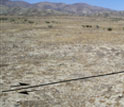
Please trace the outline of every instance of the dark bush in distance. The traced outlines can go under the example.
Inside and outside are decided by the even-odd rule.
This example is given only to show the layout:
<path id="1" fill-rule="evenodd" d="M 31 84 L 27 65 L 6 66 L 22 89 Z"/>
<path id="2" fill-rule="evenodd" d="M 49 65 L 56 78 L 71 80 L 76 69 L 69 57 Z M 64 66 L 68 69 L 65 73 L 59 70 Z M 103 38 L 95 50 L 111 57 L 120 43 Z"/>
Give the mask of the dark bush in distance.
<path id="1" fill-rule="evenodd" d="M 7 21 L 8 19 L 9 18 L 2 17 L 1 16 L 0 21 Z"/>
<path id="2" fill-rule="evenodd" d="M 15 22 L 15 19 L 11 18 L 10 21 L 11 22 Z"/>
<path id="3" fill-rule="evenodd" d="M 86 25 L 87 28 L 92 28 L 92 26 L 90 25 Z"/>
<path id="4" fill-rule="evenodd" d="M 109 28 L 106 30 L 111 31 L 112 31 L 112 28 Z"/>
<path id="5" fill-rule="evenodd" d="M 50 25 L 49 24 L 48 28 L 52 28 L 54 26 Z"/>
<path id="6" fill-rule="evenodd" d="M 28 21 L 28 23 L 33 24 L 35 22 L 32 21 Z"/>
<path id="7" fill-rule="evenodd" d="M 27 22 L 29 20 L 25 19 L 24 18 L 24 22 Z"/>
<path id="8" fill-rule="evenodd" d="M 99 29 L 100 28 L 99 25 L 96 25 L 96 28 Z"/>
<path id="9" fill-rule="evenodd" d="M 85 27 L 85 25 L 82 25 L 82 27 Z"/>
<path id="10" fill-rule="evenodd" d="M 82 27 L 83 27 L 86 28 L 84 27 L 88 28 L 92 28 L 92 25 L 82 25 Z"/>
<path id="11" fill-rule="evenodd" d="M 47 21 L 45 22 L 48 24 L 51 22 Z"/>

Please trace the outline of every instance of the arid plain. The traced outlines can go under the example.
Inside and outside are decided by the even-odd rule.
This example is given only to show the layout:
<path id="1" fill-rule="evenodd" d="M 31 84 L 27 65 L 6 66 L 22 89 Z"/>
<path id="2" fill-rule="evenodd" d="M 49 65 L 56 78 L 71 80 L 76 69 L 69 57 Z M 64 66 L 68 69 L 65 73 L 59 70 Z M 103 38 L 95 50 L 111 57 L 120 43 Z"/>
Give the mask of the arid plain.
<path id="1" fill-rule="evenodd" d="M 1 21 L 0 26 L 0 74 L 1 72 L 0 78 L 1 82 L 0 83 L 0 103 L 1 107 L 124 107 L 124 74 L 119 74 L 111 76 L 101 77 L 88 79 L 48 86 L 31 89 L 28 89 L 28 91 L 33 91 L 28 95 L 17 93 L 20 91 L 16 91 L 5 93 L 2 92 L 3 90 L 12 89 L 12 85 L 18 85 L 19 82 L 26 83 L 33 85 L 75 78 L 96 75 L 120 71 L 124 71 L 124 18 L 112 18 L 90 17 L 64 16 L 30 17 L 13 17 L 1 16 L 0 19 Z"/>

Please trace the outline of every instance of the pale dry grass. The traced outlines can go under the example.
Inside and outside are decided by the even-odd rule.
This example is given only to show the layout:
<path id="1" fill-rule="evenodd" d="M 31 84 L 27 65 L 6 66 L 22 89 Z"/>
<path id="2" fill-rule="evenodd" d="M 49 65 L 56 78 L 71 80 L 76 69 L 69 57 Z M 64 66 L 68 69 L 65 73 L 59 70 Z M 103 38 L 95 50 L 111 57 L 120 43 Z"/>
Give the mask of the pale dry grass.
<path id="1" fill-rule="evenodd" d="M 2 90 L 10 88 L 10 85 L 18 84 L 18 82 L 24 82 L 29 83 L 33 85 L 36 84 L 49 82 L 72 78 L 82 77 L 91 75 L 95 75 L 103 73 L 115 72 L 124 70 L 124 33 L 123 26 L 124 22 L 123 20 L 115 21 L 111 19 L 98 18 L 78 17 L 69 17 L 65 16 L 59 17 L 51 17 L 29 18 L 35 22 L 34 24 L 25 24 L 20 22 L 19 24 L 7 22 L 1 23 L 1 34 L 0 49 L 1 65 L 0 69 L 1 73 L 0 77 L 1 81 L 0 85 Z M 0 92 L 1 102 L 2 107 L 53 107 L 124 107 L 124 75 L 122 74 L 120 75 L 112 76 L 110 77 L 98 78 L 80 81 L 62 84 L 48 87 L 38 88 L 40 90 L 31 93 L 28 96 L 19 94 L 17 92 L 7 93 L 4 94 Z M 92 28 L 83 28 L 82 25 L 92 25 Z M 111 31 L 107 30 L 110 26 L 113 30 Z M 95 25 L 99 25 L 100 27 L 98 30 Z M 47 27 L 52 24 L 52 28 Z M 2 67 L 2 64 L 7 64 L 7 65 Z M 46 21 L 50 21 L 49 25 Z"/>

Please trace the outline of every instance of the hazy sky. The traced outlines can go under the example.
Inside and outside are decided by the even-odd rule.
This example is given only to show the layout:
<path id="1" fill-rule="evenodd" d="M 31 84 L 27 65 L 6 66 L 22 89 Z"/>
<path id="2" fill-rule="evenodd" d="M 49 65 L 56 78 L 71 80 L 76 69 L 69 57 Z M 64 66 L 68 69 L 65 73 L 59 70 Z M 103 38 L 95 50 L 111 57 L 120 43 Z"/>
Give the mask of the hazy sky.
<path id="1" fill-rule="evenodd" d="M 31 3 L 44 2 L 44 1 L 47 2 L 45 1 L 51 2 L 55 2 L 68 3 L 69 4 L 82 2 L 83 3 L 87 3 L 91 5 L 100 6 L 107 8 L 109 8 L 117 10 L 124 10 L 124 0 L 23 0 Z"/>

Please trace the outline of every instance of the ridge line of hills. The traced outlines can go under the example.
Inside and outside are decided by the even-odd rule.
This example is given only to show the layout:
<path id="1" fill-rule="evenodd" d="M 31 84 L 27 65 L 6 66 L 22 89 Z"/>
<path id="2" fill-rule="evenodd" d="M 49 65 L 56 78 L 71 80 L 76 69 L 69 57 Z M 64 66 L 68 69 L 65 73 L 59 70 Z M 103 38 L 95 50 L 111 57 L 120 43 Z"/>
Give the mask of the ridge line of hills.
<path id="1" fill-rule="evenodd" d="M 105 8 L 96 6 L 92 6 L 85 3 L 66 4 L 62 3 L 43 2 L 35 3 L 36 4 L 31 4 L 27 2 L 21 1 L 2 0 L 0 0 L 0 15 L 17 15 L 32 16 L 36 16 L 53 15 L 70 15 L 87 16 L 103 16 L 105 17 L 110 16 L 114 16 L 119 17 L 124 16 L 124 11 L 118 11 Z"/>

